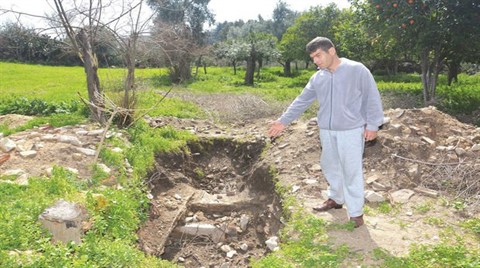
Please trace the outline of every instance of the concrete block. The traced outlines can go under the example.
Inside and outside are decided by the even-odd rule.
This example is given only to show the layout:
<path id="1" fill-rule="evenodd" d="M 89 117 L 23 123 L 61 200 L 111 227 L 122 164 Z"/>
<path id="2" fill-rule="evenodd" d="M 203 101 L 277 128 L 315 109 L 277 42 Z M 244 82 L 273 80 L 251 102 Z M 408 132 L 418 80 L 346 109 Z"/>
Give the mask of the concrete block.
<path id="1" fill-rule="evenodd" d="M 81 244 L 81 238 L 83 234 L 82 223 L 87 217 L 86 210 L 77 204 L 68 202 L 64 200 L 59 200 L 52 206 L 48 208 L 39 216 L 39 220 L 44 228 L 45 228 L 51 232 L 53 236 L 52 239 L 54 243 L 60 241 L 66 243 L 73 241 L 78 244 Z"/>

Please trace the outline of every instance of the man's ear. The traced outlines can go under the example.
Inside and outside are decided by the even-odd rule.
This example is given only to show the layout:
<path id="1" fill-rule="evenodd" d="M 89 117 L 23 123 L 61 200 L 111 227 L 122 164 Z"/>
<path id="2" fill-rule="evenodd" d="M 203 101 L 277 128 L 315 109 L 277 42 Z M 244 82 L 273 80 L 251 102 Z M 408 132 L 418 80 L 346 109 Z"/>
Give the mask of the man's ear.
<path id="1" fill-rule="evenodd" d="M 334 55 L 336 54 L 336 50 L 335 47 L 332 47 L 328 49 L 328 53 L 333 56 Z"/>

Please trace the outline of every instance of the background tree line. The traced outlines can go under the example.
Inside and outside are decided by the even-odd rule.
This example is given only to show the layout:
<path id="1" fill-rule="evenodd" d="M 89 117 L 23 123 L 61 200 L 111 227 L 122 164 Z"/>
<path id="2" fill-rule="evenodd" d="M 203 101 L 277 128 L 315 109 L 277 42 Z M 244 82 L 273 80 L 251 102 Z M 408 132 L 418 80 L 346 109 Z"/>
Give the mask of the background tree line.
<path id="1" fill-rule="evenodd" d="M 255 77 L 259 77 L 263 66 L 272 64 L 283 65 L 283 76 L 292 76 L 298 68 L 308 68 L 311 62 L 304 48 L 306 43 L 316 36 L 327 36 L 336 44 L 339 55 L 363 62 L 375 73 L 393 75 L 399 72 L 417 72 L 422 76 L 424 101 L 426 105 L 435 103 L 435 90 L 439 72 L 448 72 L 449 83 L 454 82 L 464 63 L 478 64 L 480 59 L 480 2 L 476 0 L 396 0 L 392 1 L 374 0 L 352 0 L 350 9 L 340 9 L 335 5 L 311 7 L 307 12 L 292 11 L 285 2 L 279 0 L 273 10 L 272 19 L 266 20 L 259 16 L 256 20 L 215 23 L 215 16 L 208 8 L 209 0 L 146 0 L 147 4 L 154 11 L 153 26 L 135 38 L 134 57 L 126 61 L 121 43 L 130 40 L 127 35 L 121 36 L 107 24 L 97 23 L 94 31 L 90 32 L 92 49 L 100 67 L 120 66 L 125 67 L 129 64 L 135 67 L 169 67 L 171 82 L 178 83 L 189 81 L 201 66 L 206 73 L 209 65 L 230 66 L 235 74 L 239 65 L 245 68 L 245 84 L 254 85 Z M 59 65 L 77 65 L 81 63 L 72 47 L 74 40 L 63 35 L 52 37 L 14 23 L 7 23 L 0 27 L 0 60 Z M 193 73 L 192 66 L 197 67 Z M 209 29 L 204 28 L 215 25 Z"/>

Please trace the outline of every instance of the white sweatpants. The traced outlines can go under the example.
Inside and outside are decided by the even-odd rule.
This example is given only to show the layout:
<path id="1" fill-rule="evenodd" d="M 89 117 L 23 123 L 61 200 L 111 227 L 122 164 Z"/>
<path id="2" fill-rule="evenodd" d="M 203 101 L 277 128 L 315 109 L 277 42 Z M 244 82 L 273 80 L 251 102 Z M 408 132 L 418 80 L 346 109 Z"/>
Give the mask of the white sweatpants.
<path id="1" fill-rule="evenodd" d="M 354 129 L 345 131 L 336 131 L 320 129 L 320 138 L 322 147 L 321 160 L 321 166 L 325 177 L 329 184 L 328 193 L 328 197 L 340 204 L 346 204 L 349 217 L 356 217 L 363 214 L 364 198 L 363 156 L 364 148 L 364 127 Z"/>

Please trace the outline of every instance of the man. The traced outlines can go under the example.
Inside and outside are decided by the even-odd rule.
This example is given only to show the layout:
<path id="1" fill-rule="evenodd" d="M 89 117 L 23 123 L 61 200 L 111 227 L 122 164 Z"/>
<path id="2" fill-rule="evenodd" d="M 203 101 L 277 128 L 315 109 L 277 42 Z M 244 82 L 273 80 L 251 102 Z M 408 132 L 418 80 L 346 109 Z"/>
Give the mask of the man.
<path id="1" fill-rule="evenodd" d="M 362 161 L 365 141 L 373 141 L 377 136 L 377 132 L 383 121 L 383 109 L 379 93 L 373 77 L 369 70 L 362 64 L 345 58 L 339 58 L 332 42 L 326 37 L 317 37 L 306 45 L 306 49 L 313 61 L 318 67 L 318 71 L 312 76 L 302 92 L 290 105 L 280 118 L 271 124 L 268 135 L 273 138 L 278 136 L 290 123 L 296 119 L 317 99 L 319 107 L 317 114 L 317 122 L 320 132 L 320 139 L 322 148 L 321 163 L 323 173 L 329 185 L 328 198 L 321 206 L 313 208 L 317 211 L 327 211 L 331 209 L 339 209 L 346 205 L 348 214 L 355 227 L 363 225 L 364 188 L 363 167 Z"/>

